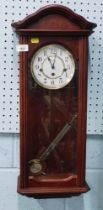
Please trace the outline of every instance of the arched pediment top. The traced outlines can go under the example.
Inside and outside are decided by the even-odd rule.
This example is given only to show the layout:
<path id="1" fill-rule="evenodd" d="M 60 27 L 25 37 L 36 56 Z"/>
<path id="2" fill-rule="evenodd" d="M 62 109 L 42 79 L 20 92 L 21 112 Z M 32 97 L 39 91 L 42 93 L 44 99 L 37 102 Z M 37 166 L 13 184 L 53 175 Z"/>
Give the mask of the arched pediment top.
<path id="1" fill-rule="evenodd" d="M 17 31 L 19 31 L 19 29 L 27 29 L 51 30 L 49 29 L 56 30 L 64 30 L 64 31 L 68 30 L 79 31 L 77 30 L 82 31 L 86 30 L 91 31 L 97 25 L 94 23 L 92 23 L 88 21 L 83 17 L 75 13 L 70 9 L 64 6 L 53 4 L 55 5 L 50 5 L 43 7 L 34 13 L 28 16 L 22 20 L 14 23 L 12 23 L 12 26 L 16 28 Z"/>

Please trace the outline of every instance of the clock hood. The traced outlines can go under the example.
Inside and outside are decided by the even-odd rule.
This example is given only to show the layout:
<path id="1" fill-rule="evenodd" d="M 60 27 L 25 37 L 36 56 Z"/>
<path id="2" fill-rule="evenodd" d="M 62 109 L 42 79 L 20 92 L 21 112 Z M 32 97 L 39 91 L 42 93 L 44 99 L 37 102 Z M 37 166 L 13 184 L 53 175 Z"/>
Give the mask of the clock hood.
<path id="1" fill-rule="evenodd" d="M 13 27 L 16 28 L 16 32 L 20 34 L 28 35 L 32 34 L 37 35 L 46 35 L 44 34 L 51 35 L 55 35 L 53 34 L 59 35 L 63 35 L 61 34 L 68 35 L 80 35 L 78 36 L 84 35 L 88 35 L 92 33 L 93 28 L 97 27 L 96 26 L 96 24 L 88 21 L 83 17 L 82 16 L 75 13 L 70 9 L 67 7 L 60 5 L 53 4 L 41 8 L 32 14 L 27 16 L 27 17 L 20 21 L 13 23 L 12 24 Z M 57 27 L 57 22 L 58 24 L 58 30 Z"/>

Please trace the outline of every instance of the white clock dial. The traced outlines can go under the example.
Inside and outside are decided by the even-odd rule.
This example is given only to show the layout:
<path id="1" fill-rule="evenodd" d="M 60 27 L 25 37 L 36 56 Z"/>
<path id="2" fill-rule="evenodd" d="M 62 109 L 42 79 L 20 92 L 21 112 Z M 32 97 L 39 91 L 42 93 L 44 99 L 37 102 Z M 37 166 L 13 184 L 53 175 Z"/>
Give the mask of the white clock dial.
<path id="1" fill-rule="evenodd" d="M 49 89 L 58 89 L 63 87 L 67 85 L 72 79 L 74 75 L 75 71 L 75 64 L 74 59 L 71 53 L 65 48 L 61 45 L 57 44 L 49 44 L 51 45 L 47 45 L 39 49 L 33 56 L 31 62 L 31 72 L 33 77 L 38 84 L 43 87 Z"/>

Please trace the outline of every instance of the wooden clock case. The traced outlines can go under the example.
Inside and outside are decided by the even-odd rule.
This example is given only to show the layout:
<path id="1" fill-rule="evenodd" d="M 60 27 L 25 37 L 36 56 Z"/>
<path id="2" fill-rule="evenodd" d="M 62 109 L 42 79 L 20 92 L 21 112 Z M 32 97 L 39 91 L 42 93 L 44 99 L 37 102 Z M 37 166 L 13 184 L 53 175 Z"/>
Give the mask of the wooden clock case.
<path id="1" fill-rule="evenodd" d="M 87 98 L 87 81 L 88 59 L 88 36 L 93 32 L 92 28 L 96 27 L 96 24 L 86 21 L 82 16 L 76 14 L 68 8 L 60 5 L 49 5 L 40 9 L 36 12 L 28 16 L 21 21 L 11 24 L 16 30 L 20 37 L 20 44 L 26 44 L 30 47 L 28 52 L 20 52 L 20 174 L 18 182 L 18 191 L 19 193 L 31 196 L 39 196 L 43 197 L 48 196 L 67 196 L 84 192 L 88 192 L 89 188 L 85 181 L 85 167 L 86 145 L 86 120 Z M 32 146 L 37 144 L 38 139 L 34 140 L 35 136 L 38 138 L 38 133 L 39 115 L 41 108 L 42 110 L 43 102 L 40 94 L 40 87 L 37 93 L 36 99 L 33 95 L 35 91 L 34 89 L 31 93 L 32 86 L 30 89 L 28 82 L 28 71 L 30 62 L 33 55 L 39 48 L 48 44 L 52 44 L 53 43 L 60 44 L 70 50 L 74 57 L 76 62 L 76 74 L 78 86 L 77 90 L 75 89 L 77 96 L 78 117 L 77 130 L 77 135 L 76 150 L 71 152 L 76 158 L 76 172 L 72 173 L 67 177 L 62 174 L 62 178 L 58 175 L 47 178 L 40 176 L 36 178 L 29 175 L 29 166 L 28 161 L 33 158 L 33 153 L 36 152 L 36 146 Z M 67 147 L 66 153 L 70 152 Z M 34 39 L 34 43 L 30 40 Z M 39 40 L 36 44 L 35 40 Z M 65 87 L 64 89 L 60 91 L 65 91 Z M 41 106 L 39 105 L 41 102 Z"/>

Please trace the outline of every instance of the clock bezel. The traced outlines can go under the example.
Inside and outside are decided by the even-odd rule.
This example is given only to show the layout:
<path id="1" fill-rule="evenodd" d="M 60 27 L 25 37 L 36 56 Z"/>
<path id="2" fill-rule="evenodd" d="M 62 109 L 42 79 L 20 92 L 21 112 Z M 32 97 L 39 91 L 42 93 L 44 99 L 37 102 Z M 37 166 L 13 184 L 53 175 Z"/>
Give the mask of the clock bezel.
<path id="1" fill-rule="evenodd" d="M 60 89 L 68 85 L 72 80 L 74 76 L 76 69 L 76 62 L 74 54 L 65 46 L 63 44 L 55 42 L 51 42 L 47 43 L 44 43 L 42 46 L 40 45 L 33 54 L 30 61 L 30 70 L 33 78 L 38 85 L 43 88 L 51 90 L 55 90 Z M 54 87 L 52 86 L 48 86 L 50 85 L 46 86 L 46 85 L 41 83 L 37 78 L 34 73 L 33 68 L 33 64 L 36 54 L 36 52 L 37 54 L 39 50 L 49 46 L 51 45 L 55 45 L 60 46 L 60 47 L 65 49 L 70 53 L 72 57 L 71 60 L 73 67 L 72 66 L 73 71 L 73 75 L 70 80 L 70 78 L 67 79 L 65 85 L 63 82 L 63 85 L 59 85 Z"/>

